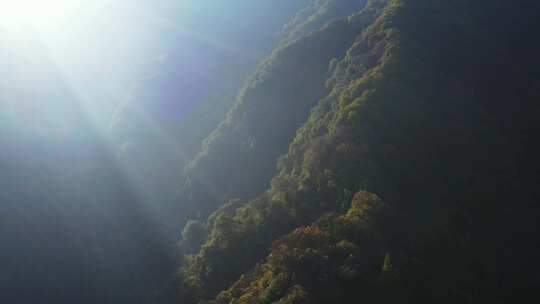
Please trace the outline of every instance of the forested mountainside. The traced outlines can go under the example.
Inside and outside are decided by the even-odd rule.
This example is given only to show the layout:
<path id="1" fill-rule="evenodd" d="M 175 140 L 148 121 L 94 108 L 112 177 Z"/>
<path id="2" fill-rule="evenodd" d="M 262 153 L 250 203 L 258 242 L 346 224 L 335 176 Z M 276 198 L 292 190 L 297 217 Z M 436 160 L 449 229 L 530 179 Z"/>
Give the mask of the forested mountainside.
<path id="1" fill-rule="evenodd" d="M 281 154 L 285 153 L 296 131 L 308 117 L 310 109 L 328 92 L 324 84 L 328 75 L 328 65 L 331 60 L 344 56 L 347 47 L 352 43 L 357 32 L 368 23 L 377 10 L 375 6 L 366 10 L 361 17 L 354 20 L 339 20 L 326 17 L 329 23 L 319 30 L 307 34 L 303 38 L 280 46 L 265 60 L 259 66 L 254 76 L 249 79 L 240 93 L 235 104 L 219 127 L 204 141 L 202 149 L 186 167 L 187 181 L 185 191 L 198 212 L 210 211 L 229 199 L 245 199 L 255 196 L 264 190 L 275 170 L 276 161 Z"/>
<path id="2" fill-rule="evenodd" d="M 318 0 L 298 12 L 293 19 L 284 26 L 282 34 L 282 39 L 281 44 L 287 44 L 312 32 L 318 30 L 328 22 L 332 20 L 346 17 L 352 13 L 365 7 L 366 1 L 351 0 L 347 1 L 325 0 Z"/>
<path id="3" fill-rule="evenodd" d="M 371 0 L 366 7 L 278 48 L 261 66 L 243 90 L 226 120 L 206 139 L 203 150 L 187 168 L 192 183 L 186 186 L 201 214 L 226 202 L 207 219 L 189 222 L 182 235 L 194 254 L 185 256 L 174 287 L 183 303 L 351 303 L 359 301 L 417 303 L 511 303 L 519 296 L 534 297 L 538 283 L 538 204 L 538 130 L 540 67 L 536 54 L 540 51 L 540 41 L 534 38 L 540 29 L 540 6 L 533 1 L 483 1 Z"/>

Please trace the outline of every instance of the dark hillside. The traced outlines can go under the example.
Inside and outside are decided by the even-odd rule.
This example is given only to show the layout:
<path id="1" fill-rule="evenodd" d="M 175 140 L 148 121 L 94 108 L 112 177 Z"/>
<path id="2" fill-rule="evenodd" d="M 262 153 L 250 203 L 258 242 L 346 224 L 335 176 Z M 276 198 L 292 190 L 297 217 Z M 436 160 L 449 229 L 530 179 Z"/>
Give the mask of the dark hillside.
<path id="1" fill-rule="evenodd" d="M 226 120 L 205 140 L 201 151 L 187 167 L 188 184 L 185 191 L 197 209 L 211 211 L 229 199 L 247 199 L 259 194 L 267 187 L 271 177 L 274 173 L 278 157 L 285 152 L 296 131 L 308 117 L 310 110 L 328 91 L 324 84 L 328 76 L 329 62 L 335 58 L 341 58 L 359 30 L 365 26 L 369 16 L 365 18 L 353 21 L 343 20 L 335 21 L 295 42 L 278 48 L 259 67 L 254 76 L 250 78 L 240 93 L 236 103 L 229 113 Z"/>
<path id="2" fill-rule="evenodd" d="M 532 270 L 537 268 L 534 258 L 539 252 L 536 240 L 539 193 L 534 186 L 538 181 L 538 164 L 535 158 L 540 147 L 534 140 L 539 135 L 535 120 L 539 113 L 539 74 L 537 54 L 540 45 L 534 34 L 540 30 L 538 5 L 528 2 L 518 5 L 504 1 L 389 1 L 383 14 L 358 36 L 343 59 L 331 64 L 333 74 L 327 81 L 331 93 L 317 105 L 280 162 L 279 173 L 272 181 L 272 188 L 260 198 L 238 209 L 219 211 L 209 219 L 210 236 L 200 253 L 190 260 L 183 274 L 184 285 L 208 291 L 226 284 L 232 287 L 217 298 L 217 303 L 334 303 L 338 297 L 326 298 L 318 292 L 319 276 L 304 278 L 306 264 L 321 275 L 343 264 L 338 252 L 316 262 L 309 254 L 296 256 L 294 250 L 279 251 L 286 239 L 275 242 L 272 251 L 263 250 L 276 236 L 316 220 L 326 212 L 346 212 L 354 192 L 364 189 L 378 194 L 389 208 L 391 216 L 381 222 L 379 246 L 359 240 L 355 246 L 367 246 L 365 255 L 348 267 L 370 270 L 369 274 L 361 271 L 345 277 L 336 290 L 343 303 L 368 300 L 433 303 L 478 302 L 512 302 L 516 291 L 532 296 L 538 279 Z M 288 238 L 320 236 L 321 244 L 307 243 L 313 252 L 335 248 L 327 238 L 350 240 L 339 233 L 326 233 L 313 228 L 303 228 L 292 233 Z M 260 261 L 264 253 L 270 253 L 266 263 L 241 277 L 233 259 Z M 293 261 L 276 259 L 276 254 L 291 254 Z M 236 276 L 240 280 L 232 286 L 229 279 Z M 379 267 L 380 277 L 370 272 Z M 370 250 L 378 252 L 374 260 Z"/>

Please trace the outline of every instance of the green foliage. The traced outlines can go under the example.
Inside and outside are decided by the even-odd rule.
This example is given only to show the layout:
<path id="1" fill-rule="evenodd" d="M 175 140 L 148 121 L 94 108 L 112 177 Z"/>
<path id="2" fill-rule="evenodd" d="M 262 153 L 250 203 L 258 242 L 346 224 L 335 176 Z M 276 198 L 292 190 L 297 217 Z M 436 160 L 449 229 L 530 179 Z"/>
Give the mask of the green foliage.
<path id="1" fill-rule="evenodd" d="M 335 175 L 328 171 L 324 177 L 318 177 L 317 186 L 313 188 L 308 178 L 281 174 L 272 181 L 273 187 L 269 193 L 230 214 L 218 211 L 210 217 L 212 223 L 210 238 L 202 249 L 182 270 L 185 285 L 204 298 L 210 298 L 231 283 L 243 272 L 247 271 L 263 256 L 272 240 L 295 227 L 312 222 L 319 217 L 322 212 L 335 210 L 340 208 L 336 202 L 345 191 L 331 180 Z M 260 73 L 252 80 L 253 88 L 247 87 L 240 96 L 239 102 L 229 115 L 229 117 L 207 142 L 206 149 L 193 164 L 190 170 L 201 172 L 200 166 L 196 171 L 197 166 L 205 164 L 209 166 L 208 172 L 216 172 L 216 168 L 223 168 L 219 165 L 210 166 L 204 159 L 228 159 L 227 166 L 238 166 L 251 169 L 261 167 L 261 160 L 272 164 L 271 158 L 257 158 L 257 164 L 250 165 L 246 163 L 252 157 L 245 154 L 240 158 L 238 149 L 233 160 L 223 155 L 223 151 L 214 147 L 220 142 L 234 145 L 235 138 L 229 136 L 228 130 L 238 130 L 247 114 L 239 116 L 240 111 L 256 100 L 259 103 L 265 100 L 259 88 L 276 81 L 290 83 L 299 80 L 286 80 L 291 76 L 277 78 L 271 77 L 267 71 L 279 70 L 282 65 L 287 66 L 279 60 L 285 54 L 304 51 L 305 44 L 311 41 L 324 41 L 330 37 L 343 41 L 351 39 L 367 24 L 366 20 L 376 17 L 376 10 L 370 5 L 366 10 L 363 18 L 357 18 L 356 22 L 344 22 L 338 23 L 310 37 L 292 44 L 273 54 L 267 62 L 261 66 Z M 230 173 L 236 171 L 232 168 L 224 171 L 223 180 L 219 181 L 221 174 L 212 177 L 214 182 L 208 177 L 200 180 L 212 185 L 211 190 L 215 190 L 217 185 L 225 181 L 234 183 L 235 177 Z M 306 157 L 305 161 L 314 171 L 323 166 L 319 152 L 315 146 L 312 157 Z M 329 56 L 324 59 L 317 57 L 310 59 L 316 62 L 324 62 L 324 68 L 334 56 Z M 266 150 L 275 149 L 277 145 L 267 146 L 273 142 L 266 137 L 264 142 Z M 240 174 L 244 179 L 255 172 L 244 169 Z M 294 66 L 302 65 L 303 59 L 289 57 L 296 60 Z M 251 94 L 258 94 L 259 99 L 246 98 Z M 220 157 L 210 157 L 210 153 L 220 152 Z M 281 108 L 278 116 L 291 111 Z M 283 140 L 284 131 L 274 134 Z M 248 184 L 252 185 L 257 183 L 255 178 L 251 178 Z M 268 127 L 263 130 L 275 130 L 275 127 Z M 314 86 L 305 86 L 306 89 L 313 90 Z M 272 117 L 271 113 L 266 112 L 265 116 Z M 257 123 L 263 123 L 262 116 Z M 236 184 L 236 190 L 243 187 Z M 353 184 L 352 189 L 359 188 Z M 287 60 L 289 66 L 293 64 Z"/>
<path id="2" fill-rule="evenodd" d="M 190 254 L 195 253 L 199 251 L 207 236 L 207 232 L 206 228 L 203 224 L 197 221 L 191 220 L 186 223 L 186 224 L 181 234 L 182 240 L 180 244 L 183 254 Z"/>
<path id="3" fill-rule="evenodd" d="M 297 130 L 305 122 L 310 110 L 328 91 L 324 84 L 328 76 L 329 63 L 331 59 L 343 57 L 347 49 L 361 30 L 365 27 L 374 13 L 369 13 L 363 18 L 339 20 L 310 35 L 301 38 L 277 48 L 259 67 L 253 76 L 248 80 L 238 96 L 236 103 L 227 115 L 227 119 L 204 141 L 201 152 L 186 167 L 187 180 L 185 190 L 193 205 L 207 215 L 230 198 L 249 199 L 263 192 L 274 174 L 277 160 L 287 149 Z"/>
<path id="4" fill-rule="evenodd" d="M 360 280 L 369 280 L 376 285 L 376 273 L 370 268 L 369 264 L 359 263 L 361 258 L 370 259 L 375 256 L 383 257 L 377 241 L 369 236 L 368 230 L 376 229 L 375 223 L 366 227 L 365 222 L 370 222 L 368 213 L 363 211 L 367 208 L 373 211 L 384 211 L 384 205 L 375 195 L 367 193 L 358 193 L 356 202 L 345 215 L 329 215 L 321 222 L 308 226 L 301 227 L 274 242 L 264 264 L 260 265 L 251 273 L 243 276 L 229 289 L 219 294 L 214 303 L 312 303 L 313 299 L 318 303 L 332 303 L 339 302 L 345 299 L 349 291 L 344 286 L 352 285 Z M 329 222 L 339 225 L 343 229 L 332 229 Z M 351 240 L 346 236 L 355 236 Z"/>
<path id="5" fill-rule="evenodd" d="M 290 43 L 314 31 L 318 30 L 327 23 L 350 15 L 363 8 L 366 4 L 367 0 L 317 0 L 311 5 L 298 12 L 296 16 L 287 24 L 285 25 L 284 30 L 282 44 Z"/>
<path id="6" fill-rule="evenodd" d="M 507 296 L 502 290 L 492 294 L 484 291 L 501 283 L 518 286 L 502 274 L 514 268 L 510 260 L 498 254 L 506 242 L 536 252 L 532 247 L 512 238 L 512 233 L 500 227 L 507 215 L 514 219 L 513 225 L 523 231 L 537 227 L 529 206 L 534 206 L 537 193 L 529 195 L 536 176 L 526 164 L 535 160 L 534 153 L 522 151 L 522 140 L 534 151 L 540 150 L 521 132 L 531 132 L 528 126 L 540 113 L 535 103 L 539 96 L 533 88 L 540 78 L 540 73 L 527 62 L 511 55 L 531 52 L 526 48 L 516 47 L 514 33 L 540 28 L 525 10 L 502 1 L 491 5 L 466 1 L 395 0 L 388 3 L 373 1 L 363 11 L 349 17 L 346 22 L 365 25 L 356 31 L 356 38 L 343 58 L 332 61 L 332 73 L 326 82 L 329 94 L 318 102 L 290 144 L 288 152 L 280 158 L 277 173 L 265 195 L 230 214 L 226 227 L 217 227 L 214 236 L 186 269 L 186 273 L 197 279 L 205 300 L 226 288 L 216 299 L 216 303 L 267 303 L 287 301 L 292 290 L 300 303 L 356 303 L 359 299 L 392 303 L 446 303 L 488 301 Z M 514 69 L 512 64 L 501 64 L 500 57 L 517 61 L 521 70 Z M 493 32 L 484 30 L 486 21 L 495 23 Z M 538 42 L 526 41 L 531 48 L 540 50 Z M 521 210 L 508 207 L 507 202 L 519 203 Z M 358 191 L 348 202 L 345 198 L 350 190 Z M 195 269 L 215 270 L 222 265 L 219 272 L 202 272 Z M 509 18 L 499 24 L 497 15 Z M 501 128 L 500 122 L 507 120 L 512 123 Z M 377 197 L 369 192 L 381 194 L 386 204 Z M 499 259 L 505 260 L 508 265 L 496 265 Z M 235 259 L 244 261 L 243 265 L 234 265 Z M 517 116 L 508 117 L 508 109 Z M 494 71 L 498 65 L 504 73 Z M 492 54 L 491 49 L 503 49 Z"/>
<path id="7" fill-rule="evenodd" d="M 382 272 L 385 273 L 390 273 L 394 270 L 390 255 L 388 254 L 385 255 L 384 263 L 382 268 Z"/>

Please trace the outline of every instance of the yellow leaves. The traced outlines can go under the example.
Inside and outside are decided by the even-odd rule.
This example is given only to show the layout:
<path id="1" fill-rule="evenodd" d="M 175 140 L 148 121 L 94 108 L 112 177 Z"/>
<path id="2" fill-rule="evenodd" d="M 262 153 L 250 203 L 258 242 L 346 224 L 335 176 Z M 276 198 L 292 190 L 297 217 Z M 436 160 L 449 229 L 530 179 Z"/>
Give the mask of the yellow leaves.
<path id="1" fill-rule="evenodd" d="M 393 270 L 393 266 L 391 258 L 392 257 L 388 254 L 386 254 L 385 257 L 382 269 L 383 272 L 392 272 Z"/>
<path id="2" fill-rule="evenodd" d="M 303 287 L 299 285 L 296 285 L 289 289 L 289 291 L 286 296 L 280 299 L 277 303 L 278 304 L 303 304 L 308 303 L 309 298 L 307 292 Z"/>
<path id="3" fill-rule="evenodd" d="M 352 253 L 357 251 L 358 249 L 358 248 L 355 244 L 348 240 L 342 240 L 336 244 L 336 248 L 337 248 L 342 251 L 350 252 Z"/>
<path id="4" fill-rule="evenodd" d="M 358 120 L 359 115 L 361 112 L 363 107 L 369 99 L 368 99 L 371 95 L 372 94 L 372 90 L 371 90 L 365 89 L 360 96 L 355 98 L 352 102 L 343 109 L 344 113 L 347 113 L 347 118 L 349 121 L 353 121 Z"/>
<path id="5" fill-rule="evenodd" d="M 265 263 L 256 267 L 252 273 L 243 276 L 228 290 L 220 294 L 215 303 L 240 304 L 267 303 L 298 304 L 308 303 L 309 295 L 316 296 L 321 291 L 312 287 L 340 280 L 352 280 L 362 272 L 357 263 L 363 254 L 356 240 L 356 233 L 360 231 L 357 224 L 367 222 L 373 211 L 378 210 L 384 206 L 381 200 L 375 195 L 361 190 L 353 197 L 350 210 L 344 215 L 328 214 L 315 224 L 298 228 L 280 239 L 274 242 Z M 349 230 L 355 233 L 342 233 Z M 305 288 L 311 286 L 309 290 Z"/>
<path id="6" fill-rule="evenodd" d="M 363 218 L 368 218 L 372 213 L 377 211 L 381 209 L 385 206 L 381 199 L 375 194 L 363 191 L 359 191 L 361 192 L 356 193 L 351 203 L 351 207 L 344 217 L 346 220 L 353 221 L 357 221 Z"/>

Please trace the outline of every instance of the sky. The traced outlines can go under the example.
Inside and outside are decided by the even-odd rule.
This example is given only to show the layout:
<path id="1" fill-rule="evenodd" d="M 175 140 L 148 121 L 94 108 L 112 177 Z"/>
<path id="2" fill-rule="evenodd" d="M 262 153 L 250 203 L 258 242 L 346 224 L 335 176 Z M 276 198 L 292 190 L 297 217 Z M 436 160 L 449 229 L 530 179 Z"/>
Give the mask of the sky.
<path id="1" fill-rule="evenodd" d="M 189 158 L 185 154 L 186 138 L 174 138 L 162 130 L 164 120 L 182 120 L 182 111 L 187 112 L 194 102 L 204 100 L 214 82 L 227 83 L 223 90 L 233 87 L 231 95 L 237 92 L 235 85 L 240 86 L 244 79 L 243 71 L 257 62 L 272 45 L 271 40 L 277 27 L 286 20 L 285 10 L 270 11 L 261 7 L 288 5 L 288 0 L 281 0 L 274 3 L 239 0 L 232 6 L 229 1 L 206 0 L 139 0 L 0 0 L 0 129 L 0 142 L 13 146 L 15 150 L 25 147 L 29 158 L 43 150 L 44 157 L 56 150 L 59 155 L 78 155 L 84 145 L 101 145 L 104 140 L 111 155 L 122 154 L 127 163 L 119 162 L 126 178 L 146 201 L 151 201 L 147 193 L 164 192 L 162 183 L 153 191 L 148 190 L 147 181 L 138 181 L 139 176 L 149 177 L 147 163 L 159 174 L 180 174 L 184 162 Z M 147 99 L 152 105 L 144 110 L 156 110 L 157 116 L 150 116 L 136 130 L 143 138 L 147 132 L 152 139 L 144 138 L 139 142 L 108 134 L 121 108 L 133 98 L 132 94 L 139 94 L 138 98 Z M 149 147 L 158 149 L 159 157 L 147 158 L 138 157 L 138 151 Z M 160 180 L 170 180 L 172 193 L 177 191 L 177 180 L 162 177 Z M 16 145 L 24 135 L 28 140 L 24 145 Z M 97 142 L 93 132 L 102 136 Z M 214 117 L 216 126 L 221 117 Z M 125 155 L 134 155 L 134 162 Z M 233 103 L 235 96 L 228 96 Z M 128 116 L 127 120 L 137 121 Z"/>
<path id="2" fill-rule="evenodd" d="M 25 106 L 10 104 L 11 111 L 25 112 L 25 108 L 32 108 L 31 102 L 40 109 L 58 102 L 50 91 L 50 87 L 63 87 L 69 91 L 89 119 L 100 129 L 109 125 L 116 108 L 127 98 L 134 83 L 146 77 L 150 66 L 165 63 L 171 51 L 177 52 L 186 44 L 197 42 L 219 49 L 224 49 L 234 52 L 236 47 L 222 42 L 213 35 L 194 29 L 198 14 L 202 12 L 192 1 L 174 1 L 76 0 L 53 0 L 49 1 L 27 0 L 0 0 L 0 66 L 11 75 L 1 80 L 0 86 L 8 87 L 12 93 L 18 91 L 23 96 L 28 95 L 28 87 L 36 91 Z M 3 98 L 1 106 L 4 114 L 10 98 Z M 63 83 L 52 84 L 49 75 L 57 75 L 55 80 Z M 37 94 L 48 98 L 35 98 Z M 189 51 L 191 44 L 183 48 Z M 18 95 L 11 98 L 21 100 Z M 46 104 L 49 97 L 52 101 Z"/>
<path id="3" fill-rule="evenodd" d="M 211 64 L 204 58 L 218 58 L 215 54 L 230 54 L 229 58 L 219 60 L 257 61 L 264 55 L 276 29 L 260 29 L 286 20 L 276 22 L 275 14 L 279 14 L 282 6 L 292 6 L 288 1 L 275 1 L 268 10 L 268 3 L 255 1 L 239 0 L 233 5 L 228 1 L 206 0 L 139 0 L 0 0 L 0 69 L 7 70 L 9 77 L 0 80 L 0 87 L 9 88 L 11 93 L 19 91 L 21 96 L 28 95 L 27 89 L 32 88 L 34 95 L 26 99 L 31 100 L 38 109 L 31 110 L 37 112 L 46 105 L 54 108 L 58 102 L 50 87 L 60 87 L 67 90 L 87 117 L 97 128 L 106 130 L 110 126 L 119 107 L 130 98 L 134 87 L 157 71 L 168 66 L 189 71 L 173 77 L 185 77 L 192 71 L 195 77 L 204 78 L 203 72 L 212 75 Z M 8 100 L 21 100 L 20 96 L 4 96 L 0 101 L 1 112 L 24 112 L 25 108 L 32 108 L 30 100 L 23 108 Z M 55 75 L 54 84 L 48 75 Z M 260 37 L 262 33 L 267 33 L 268 37 Z"/>

